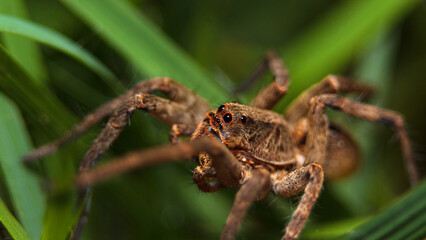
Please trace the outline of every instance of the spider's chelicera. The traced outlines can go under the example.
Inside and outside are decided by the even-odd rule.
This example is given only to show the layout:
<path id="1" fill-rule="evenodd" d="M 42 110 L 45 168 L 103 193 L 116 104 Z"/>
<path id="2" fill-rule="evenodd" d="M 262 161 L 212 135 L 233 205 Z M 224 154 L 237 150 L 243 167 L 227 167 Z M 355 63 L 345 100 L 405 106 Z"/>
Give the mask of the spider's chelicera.
<path id="1" fill-rule="evenodd" d="M 90 194 L 89 185 L 122 172 L 140 167 L 174 161 L 178 159 L 196 159 L 199 163 L 193 174 L 193 180 L 200 190 L 207 192 L 216 191 L 223 187 L 239 187 L 233 206 L 225 224 L 221 239 L 234 239 L 236 234 L 249 205 L 254 201 L 262 199 L 271 191 L 283 197 L 289 197 L 305 191 L 285 230 L 284 239 L 297 239 L 320 193 L 324 179 L 337 179 L 347 176 L 356 169 L 358 162 L 358 150 L 355 143 L 347 133 L 333 123 L 329 123 L 324 113 L 325 106 L 357 117 L 388 125 L 394 129 L 400 140 L 403 154 L 413 185 L 419 181 L 403 121 L 399 114 L 345 98 L 335 93 L 355 93 L 366 95 L 372 93 L 370 88 L 342 77 L 330 75 L 306 91 L 294 101 L 283 115 L 270 111 L 286 93 L 289 83 L 287 71 L 282 62 L 274 53 L 268 51 L 262 65 L 268 66 L 276 80 L 260 92 L 249 106 L 236 103 L 225 103 L 213 111 L 205 100 L 185 87 L 168 78 L 157 78 L 142 82 L 123 95 L 101 106 L 83 120 L 59 140 L 35 150 L 24 158 L 26 162 L 42 157 L 54 151 L 67 142 L 85 132 L 88 128 L 110 115 L 109 122 L 83 157 L 77 184 L 80 188 L 80 204 L 86 204 L 85 198 Z M 130 153 L 98 168 L 91 169 L 128 123 L 130 117 L 136 108 L 143 110 L 171 126 L 170 137 L 172 145 Z M 166 94 L 169 100 L 149 94 L 157 89 Z M 180 136 L 191 136 L 189 141 L 181 142 Z M 80 221 L 74 233 L 78 234 L 82 221 Z"/>

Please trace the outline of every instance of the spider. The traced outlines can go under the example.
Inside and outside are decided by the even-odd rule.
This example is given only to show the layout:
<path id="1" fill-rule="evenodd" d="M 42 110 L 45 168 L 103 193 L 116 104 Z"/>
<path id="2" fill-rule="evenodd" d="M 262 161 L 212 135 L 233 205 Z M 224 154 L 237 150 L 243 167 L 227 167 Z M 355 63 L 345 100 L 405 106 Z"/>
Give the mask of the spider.
<path id="1" fill-rule="evenodd" d="M 70 140 L 77 137 L 104 118 L 110 116 L 108 123 L 85 154 L 80 164 L 79 176 L 75 182 L 80 188 L 80 202 L 90 194 L 90 185 L 112 176 L 135 168 L 174 161 L 181 159 L 196 159 L 199 164 L 193 172 L 193 180 L 200 190 L 206 192 L 214 192 L 223 187 L 240 187 L 221 235 L 221 239 L 234 239 L 246 212 L 252 202 L 262 199 L 271 191 L 282 197 L 290 197 L 304 191 L 300 201 L 285 229 L 283 239 L 297 239 L 320 193 L 324 178 L 333 180 L 347 176 L 355 170 L 358 163 L 358 149 L 351 137 L 333 123 L 329 123 L 324 113 L 324 108 L 329 107 L 357 117 L 385 124 L 394 129 L 400 140 L 402 150 L 413 185 L 419 181 L 411 151 L 409 139 L 405 130 L 403 118 L 397 113 L 348 99 L 336 93 L 348 93 L 369 94 L 373 91 L 368 87 L 343 77 L 330 75 L 303 93 L 290 106 L 283 116 L 270 111 L 287 92 L 289 83 L 288 73 L 282 61 L 272 52 L 268 52 L 255 75 L 259 75 L 268 69 L 273 73 L 275 80 L 260 92 L 249 106 L 232 102 L 224 104 L 213 110 L 205 100 L 188 89 L 169 78 L 156 78 L 141 82 L 125 94 L 99 107 L 61 138 L 30 153 L 23 161 L 28 162 L 53 152 Z M 132 114 L 137 109 L 143 110 L 172 127 L 169 136 L 172 145 L 130 153 L 92 170 L 98 160 L 127 125 Z M 156 89 L 167 95 L 167 99 L 150 94 Z M 190 141 L 181 141 L 181 136 L 190 136 Z"/>

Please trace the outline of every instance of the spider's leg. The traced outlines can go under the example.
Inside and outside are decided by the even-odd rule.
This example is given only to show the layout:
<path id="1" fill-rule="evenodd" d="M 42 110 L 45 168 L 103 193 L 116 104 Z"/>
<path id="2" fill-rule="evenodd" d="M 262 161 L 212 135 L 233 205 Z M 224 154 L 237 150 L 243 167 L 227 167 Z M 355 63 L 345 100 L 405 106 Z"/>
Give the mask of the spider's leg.
<path id="1" fill-rule="evenodd" d="M 389 126 L 395 131 L 400 141 L 402 151 L 412 185 L 416 185 L 419 181 L 419 177 L 413 157 L 410 142 L 405 128 L 405 124 L 402 116 L 399 114 L 392 111 L 383 109 L 370 105 L 358 102 L 333 94 L 324 94 L 311 99 L 312 107 L 323 113 L 324 108 L 327 106 L 345 113 L 374 122 L 379 122 Z"/>
<path id="2" fill-rule="evenodd" d="M 136 109 L 140 109 L 145 111 L 169 125 L 178 124 L 184 124 L 190 126 L 195 130 L 196 124 L 195 116 L 191 111 L 186 111 L 185 107 L 181 104 L 162 98 L 150 94 L 140 93 L 127 99 L 125 103 L 114 112 L 110 118 L 106 126 L 99 135 L 84 156 L 80 166 L 80 172 L 86 171 L 91 168 L 109 147 L 111 143 L 115 140 L 128 123 L 131 116 Z"/>
<path id="3" fill-rule="evenodd" d="M 251 105 L 259 108 L 268 109 L 272 109 L 279 100 L 287 93 L 289 82 L 288 72 L 283 63 L 281 59 L 273 52 L 267 52 L 265 58 L 255 73 L 252 78 L 253 79 L 260 77 L 262 73 L 266 70 L 266 66 L 268 66 L 274 77 L 274 82 L 270 84 L 259 92 L 255 99 L 252 101 Z"/>
<path id="4" fill-rule="evenodd" d="M 271 187 L 271 183 L 270 174 L 266 169 L 259 168 L 252 170 L 251 175 L 246 182 L 242 185 L 237 194 L 230 213 L 228 217 L 220 238 L 221 240 L 225 240 L 234 239 L 240 226 L 241 222 L 245 215 L 247 210 L 253 201 L 259 200 L 265 197 L 269 191 Z"/>
<path id="5" fill-rule="evenodd" d="M 30 162 L 34 160 L 45 156 L 56 151 L 59 148 L 68 142 L 78 137 L 87 131 L 91 127 L 104 119 L 114 113 L 114 111 L 118 108 L 130 97 L 138 93 L 149 93 L 153 91 L 158 90 L 166 94 L 169 99 L 185 106 L 185 110 L 191 110 L 196 116 L 196 117 L 201 119 L 210 107 L 208 103 L 190 90 L 169 78 L 155 78 L 153 79 L 141 82 L 124 94 L 102 105 L 89 114 L 79 123 L 66 133 L 60 138 L 33 151 L 24 157 L 24 162 Z"/>
<path id="6" fill-rule="evenodd" d="M 110 115 L 117 107 L 119 107 L 126 98 L 127 95 L 122 95 L 102 105 L 86 116 L 83 120 L 68 131 L 60 138 L 56 140 L 38 148 L 32 151 L 23 158 L 23 163 L 29 163 L 37 159 L 41 158 L 50 154 L 56 151 L 61 147 L 67 143 L 77 138 L 87 131 L 91 127 L 101 121 L 106 117 Z"/>
<path id="7" fill-rule="evenodd" d="M 216 175 L 219 181 L 225 186 L 234 187 L 238 185 L 241 178 L 241 167 L 238 161 L 227 147 L 214 138 L 206 137 L 202 138 L 180 143 L 175 145 L 171 145 L 150 149 L 129 153 L 118 159 L 109 162 L 91 171 L 82 172 L 77 180 L 77 185 L 83 188 L 87 186 L 111 177 L 134 169 L 163 163 L 176 161 L 180 159 L 191 159 L 195 156 L 203 152 L 211 155 L 213 166 L 217 171 Z"/>
<path id="8" fill-rule="evenodd" d="M 370 97 L 374 91 L 371 87 L 363 84 L 357 83 L 345 77 L 332 75 L 328 75 L 328 76 L 302 93 L 300 96 L 291 103 L 285 114 L 285 119 L 291 123 L 295 123 L 306 116 L 309 110 L 311 98 L 322 94 L 342 92 L 345 93 L 350 93 L 352 92 L 357 93 L 364 98 Z"/>
<path id="9" fill-rule="evenodd" d="M 296 239 L 302 230 L 309 215 L 318 197 L 321 190 L 324 176 L 323 170 L 321 166 L 314 163 L 312 163 L 297 169 L 287 174 L 278 174 L 273 176 L 272 187 L 275 193 L 284 197 L 290 197 L 304 190 L 304 193 L 290 221 L 285 230 L 285 234 L 282 239 Z"/>

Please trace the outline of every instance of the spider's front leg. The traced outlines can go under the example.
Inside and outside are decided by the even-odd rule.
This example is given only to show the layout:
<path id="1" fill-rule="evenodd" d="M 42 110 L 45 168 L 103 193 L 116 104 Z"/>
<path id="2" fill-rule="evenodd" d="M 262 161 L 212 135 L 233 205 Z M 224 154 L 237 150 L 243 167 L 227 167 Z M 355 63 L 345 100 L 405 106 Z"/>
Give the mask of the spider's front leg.
<path id="1" fill-rule="evenodd" d="M 170 162 L 176 161 L 182 159 L 192 160 L 193 157 L 201 153 L 208 153 L 211 157 L 213 166 L 217 171 L 216 175 L 219 181 L 224 185 L 230 187 L 234 187 L 239 184 L 241 177 L 241 167 L 238 161 L 227 147 L 214 138 L 207 137 L 202 138 L 172 145 L 129 153 L 118 159 L 109 162 L 93 170 L 81 173 L 76 182 L 79 187 L 83 188 L 122 173 L 138 168 Z"/>

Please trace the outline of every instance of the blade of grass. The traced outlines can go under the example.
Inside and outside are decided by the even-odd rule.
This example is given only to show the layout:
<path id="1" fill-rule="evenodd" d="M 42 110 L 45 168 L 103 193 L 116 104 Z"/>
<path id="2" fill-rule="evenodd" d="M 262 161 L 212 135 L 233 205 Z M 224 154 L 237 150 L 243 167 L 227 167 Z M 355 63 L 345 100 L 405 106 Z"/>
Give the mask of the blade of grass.
<path id="1" fill-rule="evenodd" d="M 33 131 L 32 137 L 38 142 L 46 142 L 58 137 L 71 127 L 76 121 L 75 117 L 42 85 L 35 84 L 26 73 L 7 53 L 0 45 L 0 90 L 16 103 Z M 48 199 L 46 219 L 44 219 L 42 239 L 64 239 L 69 233 L 73 219 L 72 215 L 75 204 L 75 199 L 71 197 L 62 198 L 51 195 Z M 43 161 L 44 169 L 49 179 L 59 185 L 69 184 L 69 180 L 75 172 L 74 167 L 73 160 L 79 158 L 73 155 L 77 151 L 70 151 L 65 154 L 60 152 L 53 157 L 50 157 Z M 55 124 L 49 122 L 54 120 Z M 54 195 L 54 193 L 49 194 Z"/>
<path id="2" fill-rule="evenodd" d="M 316 225 L 306 232 L 302 232 L 301 238 L 312 239 L 338 239 L 342 236 L 346 234 L 353 229 L 368 221 L 371 218 L 365 217 L 360 218 L 351 218 L 346 220 L 342 220 L 335 222 Z"/>
<path id="3" fill-rule="evenodd" d="M 75 122 L 75 118 L 66 109 L 50 92 L 48 89 L 40 85 L 34 83 L 22 68 L 16 64 L 16 63 L 4 49 L 4 48 L 0 46 L 0 90 L 18 105 L 19 109 L 23 111 L 24 115 L 27 116 L 30 121 L 35 122 L 46 127 L 46 133 L 62 133 Z M 51 126 L 47 127 L 49 119 L 58 122 Z M 46 119 L 40 119 L 39 115 L 46 115 Z"/>
<path id="4" fill-rule="evenodd" d="M 102 0 L 77 0 L 75 1 L 63 0 L 62 3 L 79 16 L 102 36 L 107 41 L 132 63 L 139 71 L 147 77 L 168 76 L 173 78 L 199 93 L 210 101 L 221 102 L 226 101 L 228 97 L 225 91 L 198 65 L 193 61 L 171 41 L 154 25 L 126 1 Z"/>
<path id="5" fill-rule="evenodd" d="M 0 31 L 3 32 L 15 34 L 26 37 L 47 45 L 65 53 L 78 60 L 99 75 L 111 89 L 116 89 L 123 90 L 123 88 L 116 79 L 112 72 L 98 60 L 88 52 L 64 36 L 56 32 L 35 23 L 9 16 L 0 14 Z"/>
<path id="6" fill-rule="evenodd" d="M 354 230 L 344 238 L 349 240 L 360 239 L 412 239 L 418 236 L 426 237 L 426 219 L 425 215 L 426 209 L 426 185 L 426 181 L 423 181 L 420 185 L 413 189 L 409 194 L 380 214 L 360 227 Z"/>
<path id="7" fill-rule="evenodd" d="M 3 34 L 4 44 L 10 53 L 36 81 L 41 82 L 46 79 L 46 72 L 43 63 L 41 54 L 37 45 L 32 41 L 28 39 L 11 34 Z M 22 0 L 4 0 L 0 2 L 0 13 L 6 14 L 26 19 L 28 18 L 28 16 L 25 4 Z"/>
<path id="8" fill-rule="evenodd" d="M 287 47 L 281 51 L 285 57 L 286 63 L 289 67 L 292 80 L 291 89 L 285 101 L 281 101 L 276 110 L 282 110 L 288 104 L 291 99 L 298 95 L 305 89 L 314 83 L 320 80 L 328 74 L 335 73 L 348 63 L 357 51 L 367 43 L 376 33 L 393 24 L 406 14 L 409 10 L 414 8 L 420 1 L 416 0 L 408 0 L 404 1 L 396 0 L 365 0 L 361 1 L 348 1 L 342 2 L 325 16 L 314 28 L 309 30 Z"/>
<path id="9" fill-rule="evenodd" d="M 42 240 L 59 239 L 66 239 L 70 235 L 70 231 L 72 231 L 73 225 L 76 212 L 75 205 L 75 196 L 66 194 L 68 195 L 49 196 L 51 197 L 48 200 L 48 207 L 46 213 L 45 220 L 43 226 Z"/>
<path id="10" fill-rule="evenodd" d="M 39 239 L 41 235 L 43 214 L 45 207 L 43 196 L 37 179 L 32 172 L 31 172 L 21 164 L 21 157 L 31 148 L 29 137 L 25 129 L 22 118 L 14 104 L 0 93 L 0 168 L 3 176 L 16 213 L 31 239 Z"/>
<path id="11" fill-rule="evenodd" d="M 0 199 L 0 221 L 8 231 L 9 234 L 15 239 L 25 240 L 30 239 L 25 231 L 19 223 L 10 212 L 1 198 Z"/>

